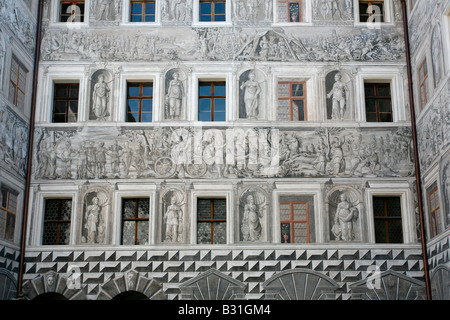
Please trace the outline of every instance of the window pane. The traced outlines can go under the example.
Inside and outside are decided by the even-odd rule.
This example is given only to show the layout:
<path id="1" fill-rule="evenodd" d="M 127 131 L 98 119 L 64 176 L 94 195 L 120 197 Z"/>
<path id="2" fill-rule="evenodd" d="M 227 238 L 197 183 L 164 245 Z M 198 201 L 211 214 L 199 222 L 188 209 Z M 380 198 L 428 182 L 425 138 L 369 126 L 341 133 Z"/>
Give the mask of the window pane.
<path id="1" fill-rule="evenodd" d="M 210 219 L 211 219 L 211 200 L 207 199 L 198 199 L 197 202 L 197 216 L 199 220 Z"/>
<path id="2" fill-rule="evenodd" d="M 390 100 L 379 100 L 379 112 L 386 112 L 390 113 L 391 111 L 391 104 Z"/>
<path id="3" fill-rule="evenodd" d="M 213 231 L 214 229 L 213 238 L 213 243 L 216 244 L 226 244 L 226 223 L 224 222 L 215 222 L 217 223 L 213 223 Z"/>
<path id="4" fill-rule="evenodd" d="M 368 97 L 374 97 L 375 95 L 375 86 L 372 84 L 367 84 L 366 82 L 365 87 L 365 96 Z"/>
<path id="5" fill-rule="evenodd" d="M 197 242 L 200 244 L 211 244 L 211 223 L 201 222 L 197 224 Z"/>
<path id="6" fill-rule="evenodd" d="M 145 8 L 145 14 L 150 15 L 154 15 L 155 13 L 155 3 L 149 2 L 151 3 L 146 3 Z"/>
<path id="7" fill-rule="evenodd" d="M 380 122 L 392 122 L 392 115 L 389 113 L 380 113 Z"/>
<path id="8" fill-rule="evenodd" d="M 62 84 L 56 84 L 55 87 L 55 97 L 58 98 L 63 98 L 68 97 L 68 85 Z"/>
<path id="9" fill-rule="evenodd" d="M 366 100 L 366 112 L 371 113 L 376 113 L 377 111 L 376 105 L 376 101 L 374 100 Z"/>
<path id="10" fill-rule="evenodd" d="M 147 221 L 140 221 L 138 222 L 137 239 L 136 244 L 139 245 L 146 245 L 148 244 L 149 234 L 149 222 Z"/>
<path id="11" fill-rule="evenodd" d="M 291 238 L 290 223 L 281 223 L 281 243 L 291 243 Z"/>
<path id="12" fill-rule="evenodd" d="M 212 120 L 211 116 L 211 112 L 202 112 L 200 113 L 199 114 L 199 121 L 210 121 Z"/>
<path id="13" fill-rule="evenodd" d="M 215 199 L 213 203 L 214 215 L 214 219 L 226 219 L 226 199 Z"/>
<path id="14" fill-rule="evenodd" d="M 216 83 L 214 86 L 214 95 L 217 96 L 225 96 L 226 94 L 226 87 L 225 83 Z"/>
<path id="15" fill-rule="evenodd" d="M 143 8 L 143 4 L 141 3 L 132 3 L 131 12 L 134 15 L 142 14 Z"/>
<path id="16" fill-rule="evenodd" d="M 122 226 L 122 244 L 125 245 L 134 245 L 135 243 L 135 230 L 136 222 L 134 221 L 123 221 Z"/>
<path id="17" fill-rule="evenodd" d="M 141 122 L 152 122 L 152 113 L 150 112 L 145 112 L 147 113 L 142 113 L 141 116 Z"/>
<path id="18" fill-rule="evenodd" d="M 300 20 L 300 8 L 299 3 L 289 3 L 289 21 L 292 22 L 299 22 Z"/>
<path id="19" fill-rule="evenodd" d="M 292 96 L 295 97 L 303 96 L 304 95 L 303 88 L 303 84 L 292 84 Z"/>
<path id="20" fill-rule="evenodd" d="M 378 96 L 386 97 L 390 97 L 390 85 L 388 84 L 378 84 L 377 86 L 378 92 Z"/>
<path id="21" fill-rule="evenodd" d="M 150 84 L 144 84 L 143 87 L 142 95 L 147 97 L 152 96 L 153 96 L 153 86 Z"/>
<path id="22" fill-rule="evenodd" d="M 75 84 L 70 86 L 70 95 L 68 95 L 72 98 L 78 98 L 79 92 L 79 85 L 75 85 Z"/>
<path id="23" fill-rule="evenodd" d="M 128 102 L 128 112 L 139 112 L 139 100 L 137 99 L 129 99 Z"/>
<path id="24" fill-rule="evenodd" d="M 208 83 L 200 83 L 199 86 L 199 96 L 211 96 L 211 85 Z"/>
<path id="25" fill-rule="evenodd" d="M 128 96 L 137 97 L 140 95 L 140 88 L 139 84 L 128 84 Z"/>
<path id="26" fill-rule="evenodd" d="M 199 102 L 199 111 L 202 112 L 207 112 L 211 111 L 211 99 L 200 99 Z"/>
<path id="27" fill-rule="evenodd" d="M 214 121 L 216 122 L 220 122 L 218 121 L 222 122 L 226 121 L 226 116 L 225 112 L 215 112 L 214 115 Z"/>
<path id="28" fill-rule="evenodd" d="M 135 113 L 128 113 L 127 116 L 127 122 L 138 122 L 139 119 L 139 115 Z"/>
<path id="29" fill-rule="evenodd" d="M 222 98 L 218 98 L 220 99 L 214 99 L 214 110 L 217 111 L 225 111 L 226 103 L 226 99 Z"/>
<path id="30" fill-rule="evenodd" d="M 152 101 L 154 100 L 150 99 L 143 99 L 142 102 L 142 112 L 151 112 L 152 110 Z"/>

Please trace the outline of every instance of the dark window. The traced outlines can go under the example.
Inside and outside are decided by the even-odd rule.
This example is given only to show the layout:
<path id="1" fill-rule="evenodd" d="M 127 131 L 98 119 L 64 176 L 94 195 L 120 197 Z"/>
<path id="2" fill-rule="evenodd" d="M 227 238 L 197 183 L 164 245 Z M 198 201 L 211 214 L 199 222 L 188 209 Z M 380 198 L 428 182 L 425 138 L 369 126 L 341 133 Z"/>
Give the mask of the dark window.
<path id="1" fill-rule="evenodd" d="M 126 122 L 152 122 L 153 104 L 153 84 L 149 82 L 145 83 L 135 83 L 131 82 L 127 84 L 127 107 Z"/>
<path id="2" fill-rule="evenodd" d="M 367 122 L 393 122 L 392 112 L 391 89 L 389 83 L 365 83 L 365 97 L 366 119 Z"/>
<path id="3" fill-rule="evenodd" d="M 427 82 L 428 76 L 427 61 L 428 60 L 424 59 L 420 66 L 418 71 L 419 75 L 419 82 L 420 102 L 420 106 L 422 110 L 425 106 L 426 106 L 428 93 L 427 92 Z"/>
<path id="4" fill-rule="evenodd" d="M 17 207 L 17 193 L 3 186 L 0 189 L 0 239 L 4 239 L 10 241 L 14 241 L 14 234 L 16 217 Z"/>
<path id="5" fill-rule="evenodd" d="M 303 121 L 307 120 L 306 115 L 306 83 L 302 82 L 278 82 L 278 116 L 279 120 L 294 121 Z"/>
<path id="6" fill-rule="evenodd" d="M 23 110 L 25 105 L 26 80 L 28 71 L 24 67 L 22 64 L 17 61 L 15 57 L 13 57 L 11 62 L 10 77 L 9 100 L 16 106 Z"/>
<path id="7" fill-rule="evenodd" d="M 210 21 L 221 22 L 226 21 L 226 1 L 222 0 L 200 0 L 200 7 L 199 20 L 202 22 L 206 22 Z"/>
<path id="8" fill-rule="evenodd" d="M 226 244 L 226 199 L 197 199 L 197 236 L 199 244 Z"/>
<path id="9" fill-rule="evenodd" d="M 360 0 L 359 5 L 360 22 L 384 22 L 384 1 L 378 1 Z"/>
<path id="10" fill-rule="evenodd" d="M 74 1 L 61 1 L 60 4 L 60 22 L 84 22 L 85 5 L 85 1 L 80 1 L 82 0 Z"/>
<path id="11" fill-rule="evenodd" d="M 308 201 L 280 201 L 280 213 L 281 235 L 281 243 L 310 243 L 309 222 L 309 205 Z"/>
<path id="12" fill-rule="evenodd" d="M 65 245 L 69 244 L 70 236 L 71 215 L 72 209 L 72 199 L 45 199 L 44 223 L 43 240 L 43 245 Z"/>
<path id="13" fill-rule="evenodd" d="M 141 245 L 148 244 L 149 234 L 149 198 L 131 198 L 129 199 L 123 199 L 122 206 L 122 245 Z"/>
<path id="14" fill-rule="evenodd" d="M 302 0 L 278 0 L 278 20 L 281 22 L 302 22 L 303 18 L 302 17 Z"/>
<path id="15" fill-rule="evenodd" d="M 441 229 L 440 212 L 439 195 L 438 190 L 437 183 L 435 183 L 427 190 L 428 194 L 429 213 L 430 227 L 430 233 L 431 237 L 434 237 L 439 234 Z"/>
<path id="16" fill-rule="evenodd" d="M 131 11 L 130 20 L 132 22 L 155 22 L 155 1 L 148 1 L 138 0 L 136 1 L 132 0 L 130 4 L 130 13 Z"/>
<path id="17" fill-rule="evenodd" d="M 226 121 L 226 82 L 199 82 L 199 121 Z"/>
<path id="18" fill-rule="evenodd" d="M 401 214 L 401 206 L 400 197 L 377 197 L 379 196 L 373 198 L 373 205 L 375 229 L 375 237 L 376 243 L 403 243 L 402 221 Z"/>
<path id="19" fill-rule="evenodd" d="M 53 112 L 52 119 L 52 123 L 59 123 L 76 122 L 77 120 L 78 109 L 79 91 L 79 84 L 73 83 L 55 83 L 54 88 Z"/>

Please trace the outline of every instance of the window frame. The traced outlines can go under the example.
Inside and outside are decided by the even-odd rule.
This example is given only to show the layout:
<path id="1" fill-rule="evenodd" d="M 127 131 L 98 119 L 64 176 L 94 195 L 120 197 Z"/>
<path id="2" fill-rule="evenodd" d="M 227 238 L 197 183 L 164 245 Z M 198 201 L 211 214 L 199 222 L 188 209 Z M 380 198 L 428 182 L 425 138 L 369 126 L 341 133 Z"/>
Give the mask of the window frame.
<path id="1" fill-rule="evenodd" d="M 280 219 L 279 223 L 280 225 L 280 230 L 283 223 L 290 223 L 290 242 L 287 242 L 287 244 L 309 244 L 311 239 L 310 234 L 310 218 L 309 201 L 278 201 L 278 205 L 280 208 Z M 294 225 L 297 223 L 301 223 L 306 224 L 306 243 L 301 242 L 299 243 L 295 242 L 295 229 Z M 294 220 L 294 211 L 293 204 L 307 204 L 307 216 L 306 220 Z M 290 216 L 290 220 L 281 220 L 281 205 L 289 203 Z M 283 238 L 283 234 L 281 231 L 281 235 Z M 286 242 L 281 242 L 284 243 Z"/>
<path id="2" fill-rule="evenodd" d="M 438 236 L 441 232 L 439 225 L 440 216 L 437 215 L 437 211 L 440 211 L 441 208 L 440 203 L 440 199 L 441 197 L 439 191 L 439 187 L 436 181 L 436 185 L 431 191 L 427 191 L 433 186 L 433 184 L 428 188 L 426 190 L 428 212 L 429 228 L 429 233 L 431 238 Z M 433 195 L 435 205 L 433 208 L 432 206 L 431 196 Z M 437 199 L 435 199 L 438 198 L 438 202 Z M 437 193 L 437 198 L 436 196 Z"/>
<path id="3" fill-rule="evenodd" d="M 199 0 L 199 12 L 198 19 L 199 17 L 199 22 L 209 22 L 213 23 L 222 22 L 226 22 L 227 14 L 227 7 L 226 5 L 227 1 L 225 0 Z M 201 19 L 202 13 L 201 14 L 202 7 L 202 3 L 210 3 L 211 5 L 211 13 L 207 15 L 211 15 L 211 20 L 203 20 Z M 215 7 L 217 3 L 223 3 L 224 7 L 225 7 L 225 11 L 223 15 L 225 20 L 215 20 L 215 17 L 220 14 L 216 14 L 216 12 Z"/>
<path id="4" fill-rule="evenodd" d="M 157 1 L 155 0 L 130 0 L 128 1 L 129 7 L 128 18 L 128 22 L 133 24 L 146 23 L 155 23 L 157 22 L 158 12 Z M 139 3 L 143 4 L 143 9 L 141 13 L 142 21 L 132 21 L 133 15 L 132 8 L 132 4 L 134 3 Z M 145 16 L 148 14 L 145 14 L 145 9 L 146 11 L 147 4 L 154 4 L 154 8 L 153 19 L 152 21 L 145 21 Z"/>
<path id="5" fill-rule="evenodd" d="M 384 205 L 384 216 L 375 216 L 375 211 L 373 216 L 374 221 L 375 233 L 376 235 L 376 221 L 380 221 L 384 222 L 385 227 L 386 231 L 386 242 L 378 242 L 375 237 L 375 242 L 379 244 L 400 244 L 404 243 L 403 236 L 403 230 L 401 208 L 401 200 L 400 196 L 379 196 L 375 195 L 377 196 L 373 196 L 372 200 L 374 203 L 376 198 L 383 199 Z M 391 242 L 389 238 L 390 233 L 389 232 L 389 226 L 391 221 L 400 221 L 401 231 L 401 242 Z M 400 216 L 393 216 L 389 214 L 387 199 L 398 199 L 400 206 Z"/>
<path id="6" fill-rule="evenodd" d="M 281 121 L 298 122 L 305 122 L 309 120 L 308 118 L 307 93 L 308 89 L 307 85 L 307 81 L 298 80 L 294 81 L 284 80 L 277 80 L 277 88 L 281 84 L 289 84 L 289 97 L 280 97 L 277 90 L 277 118 L 279 121 L 279 100 L 289 100 L 289 120 L 283 120 Z M 302 120 L 293 119 L 293 106 L 294 100 L 303 100 L 303 115 L 304 119 Z M 292 96 L 292 85 L 296 85 L 294 84 L 299 84 L 303 85 L 303 96 Z"/>
<path id="7" fill-rule="evenodd" d="M 193 19 L 192 26 L 203 26 L 201 27 L 208 26 L 216 27 L 227 26 L 232 26 L 231 15 L 232 10 L 231 3 L 232 0 L 205 0 L 205 2 L 225 2 L 225 21 L 201 21 L 200 18 L 200 11 L 201 13 L 200 6 L 201 8 L 200 2 L 202 1 L 203 3 L 203 0 L 193 0 Z"/>
<path id="8" fill-rule="evenodd" d="M 42 231 L 41 244 L 44 246 L 62 246 L 71 244 L 72 232 L 72 214 L 74 209 L 74 205 L 73 198 L 69 197 L 60 197 L 56 198 L 46 197 L 43 202 L 43 214 Z M 58 228 L 57 237 L 57 244 L 44 244 L 45 234 L 46 226 L 45 228 L 46 223 L 56 223 Z M 54 220 L 46 220 L 46 209 L 47 201 L 58 201 L 58 219 Z M 70 214 L 70 220 L 60 220 L 61 213 L 62 201 L 66 201 L 70 200 L 71 204 L 71 208 L 72 210 Z M 64 244 L 59 242 L 60 232 L 60 228 L 62 224 L 68 224 L 69 226 L 70 235 L 68 240 L 68 244 Z"/>
<path id="9" fill-rule="evenodd" d="M 150 80 L 146 81 L 139 81 L 135 80 L 135 81 L 130 80 L 126 82 L 126 94 L 125 117 L 125 123 L 150 123 L 154 122 L 154 107 L 155 97 L 154 93 L 155 91 L 154 82 Z M 128 104 L 129 100 L 139 100 L 139 109 L 138 113 L 139 117 L 138 121 L 132 122 L 134 121 L 128 121 L 128 116 L 132 113 L 128 111 Z M 145 112 L 151 114 L 151 121 L 142 121 L 142 106 L 143 100 L 152 100 L 151 112 Z M 129 96 L 129 84 L 139 84 L 139 96 Z M 144 85 L 151 85 L 152 91 L 152 96 L 143 96 L 143 89 Z"/>
<path id="10" fill-rule="evenodd" d="M 28 84 L 28 79 L 29 71 L 14 53 L 11 57 L 11 62 L 9 70 L 8 95 L 8 101 L 12 103 L 16 107 L 24 112 L 26 108 L 27 102 L 27 93 L 26 95 Z M 18 105 L 18 101 L 19 91 L 23 94 L 23 105 L 21 106 Z M 20 77 L 22 74 L 24 78 L 24 84 L 25 88 L 20 88 Z M 13 66 L 15 63 L 17 66 L 17 70 L 13 70 Z M 13 90 L 13 97 L 11 97 L 11 87 Z M 13 79 L 13 75 L 15 75 L 15 79 Z"/>
<path id="11" fill-rule="evenodd" d="M 391 123 L 395 122 L 394 117 L 393 90 L 391 82 L 377 81 L 364 81 L 363 85 L 364 95 L 364 101 L 365 121 L 368 123 Z M 367 112 L 367 100 L 375 100 L 376 113 L 377 121 L 367 121 L 367 114 L 369 113 L 373 114 L 375 112 Z M 389 84 L 389 96 L 378 96 L 378 85 L 384 85 Z M 388 100 L 390 103 L 390 112 L 380 112 L 379 103 L 382 100 Z M 373 85 L 375 89 L 375 96 L 367 96 L 365 92 L 366 90 L 366 85 Z M 390 114 L 390 121 L 380 121 L 380 113 L 386 114 Z"/>
<path id="12" fill-rule="evenodd" d="M 429 71 L 428 64 L 427 66 L 428 61 L 427 57 L 424 57 L 418 68 L 418 80 L 419 102 L 420 110 L 424 110 L 424 109 L 428 102 L 428 90 L 429 86 L 428 85 Z"/>
<path id="13" fill-rule="evenodd" d="M 228 101 L 228 84 L 226 79 L 219 80 L 211 79 L 198 79 L 197 100 L 197 117 L 196 121 L 203 123 L 204 122 L 211 122 L 222 123 L 227 121 L 228 113 L 227 107 Z M 214 107 L 214 99 L 225 99 L 225 111 L 223 111 L 225 116 L 223 121 L 213 119 L 215 114 Z M 206 121 L 207 120 L 200 120 L 200 113 L 201 115 L 200 106 L 200 99 L 209 99 L 211 103 L 210 120 Z M 211 95 L 200 95 L 200 91 L 201 83 L 205 83 L 210 84 L 211 90 Z M 217 84 L 222 84 L 222 82 L 225 86 L 225 95 L 215 95 L 214 90 L 214 85 Z M 217 112 L 223 112 L 219 111 Z"/>
<path id="14" fill-rule="evenodd" d="M 128 196 L 129 197 L 123 197 L 121 198 L 120 225 L 121 232 L 120 233 L 120 244 L 123 245 L 123 229 L 124 231 L 123 225 L 124 221 L 131 221 L 135 222 L 135 226 L 134 243 L 135 246 L 142 245 L 147 245 L 150 243 L 150 239 L 151 207 L 151 196 L 136 196 L 132 197 Z M 148 222 L 149 234 L 147 240 L 148 244 L 140 244 L 136 243 L 137 239 L 138 226 L 140 222 Z M 124 200 L 135 200 L 136 202 L 134 214 L 134 218 L 128 218 L 124 219 L 123 215 L 124 207 Z M 137 218 L 139 204 L 139 200 L 148 200 L 149 211 L 147 218 Z M 126 244 L 129 245 L 131 244 Z"/>
<path id="15" fill-rule="evenodd" d="M 68 17 L 72 16 L 66 13 L 62 13 L 63 5 L 64 4 L 70 4 L 72 7 L 73 5 L 77 6 L 77 4 L 83 4 L 83 10 L 79 17 L 81 17 L 80 21 L 76 21 L 71 23 L 85 23 L 86 21 L 86 13 L 88 6 L 88 5 L 85 0 L 59 0 L 59 4 L 57 14 L 57 21 L 60 23 L 65 23 L 63 24 L 69 23 L 67 20 L 65 21 L 62 20 L 64 16 L 68 15 Z M 73 15 L 73 10 L 72 13 Z"/>
<path id="16" fill-rule="evenodd" d="M 197 217 L 196 221 L 197 231 L 198 229 L 198 223 L 210 223 L 211 239 L 211 243 L 198 243 L 198 231 L 196 240 L 198 244 L 213 245 L 223 245 L 227 244 L 227 234 L 225 236 L 225 243 L 214 243 L 214 223 L 224 223 L 226 232 L 227 233 L 228 221 L 227 216 L 228 218 L 228 214 L 227 197 L 197 197 L 196 200 L 196 217 Z M 198 219 L 198 200 L 210 200 L 210 213 L 211 219 Z M 214 200 L 224 200 L 225 202 L 226 213 L 225 214 L 225 219 L 220 219 L 214 218 Z"/>
<path id="17" fill-rule="evenodd" d="M 5 241 L 14 242 L 15 235 L 15 231 L 17 223 L 19 206 L 19 192 L 16 191 L 4 185 L 0 184 L 0 192 L 5 190 L 7 194 L 6 204 L 4 208 L 0 202 L 0 210 L 5 211 L 4 229 L 4 233 L 0 235 L 0 240 Z M 16 199 L 15 212 L 9 209 L 10 195 L 14 195 Z M 8 220 L 9 216 L 14 216 L 14 224 L 11 231 L 8 227 Z M 10 231 L 12 235 L 12 238 L 8 238 L 7 236 Z"/>
<path id="18" fill-rule="evenodd" d="M 51 123 L 73 123 L 78 122 L 79 117 L 80 97 L 80 83 L 76 82 L 61 82 L 57 81 L 59 82 L 53 82 L 53 98 L 52 102 L 53 102 L 52 108 L 51 119 Z M 65 110 L 66 108 L 65 117 L 66 121 L 62 122 L 56 122 L 54 121 L 55 111 L 55 102 L 57 102 L 58 101 L 65 101 L 66 105 Z M 68 90 L 68 96 L 66 97 L 56 97 L 56 86 L 59 85 L 66 85 Z M 77 103 L 77 112 L 75 113 L 75 117 L 76 117 L 75 121 L 69 121 L 69 113 L 70 105 L 69 107 L 71 101 L 76 101 Z M 74 85 L 78 86 L 78 94 L 76 98 L 74 97 L 70 97 L 70 93 L 71 87 Z"/>
<path id="19" fill-rule="evenodd" d="M 373 28 L 386 27 L 393 27 L 395 24 L 393 10 L 393 6 L 392 0 L 353 0 L 354 16 L 354 26 Z M 361 22 L 360 17 L 361 17 L 360 10 L 360 2 L 383 2 L 383 22 Z"/>

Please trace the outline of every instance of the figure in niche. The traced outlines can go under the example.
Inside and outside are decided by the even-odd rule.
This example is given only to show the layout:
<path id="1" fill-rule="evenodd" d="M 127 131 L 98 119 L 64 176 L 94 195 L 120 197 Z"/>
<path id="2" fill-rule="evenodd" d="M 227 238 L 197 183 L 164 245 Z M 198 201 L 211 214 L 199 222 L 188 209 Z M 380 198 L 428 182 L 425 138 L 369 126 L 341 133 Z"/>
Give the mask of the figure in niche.
<path id="1" fill-rule="evenodd" d="M 97 18 L 97 20 L 108 20 L 111 2 L 110 0 L 100 0 L 99 8 Z"/>
<path id="2" fill-rule="evenodd" d="M 260 213 L 252 195 L 247 196 L 247 202 L 244 207 L 244 216 L 242 222 L 242 229 L 244 241 L 255 241 L 259 240 L 261 236 L 262 228 L 260 220 L 263 217 L 261 213 Z"/>
<path id="3" fill-rule="evenodd" d="M 108 115 L 108 100 L 110 91 L 103 75 L 99 75 L 98 81 L 94 87 L 93 96 L 93 110 L 94 114 L 98 120 L 104 120 Z"/>
<path id="4" fill-rule="evenodd" d="M 183 84 L 181 80 L 179 80 L 179 73 L 175 72 L 173 75 L 173 80 L 170 81 L 168 91 L 166 96 L 168 103 L 168 115 L 170 119 L 179 119 L 181 111 L 182 100 L 184 96 L 184 89 Z"/>
<path id="5" fill-rule="evenodd" d="M 332 228 L 332 231 L 337 240 L 350 241 L 354 240 L 355 236 L 353 228 L 353 222 L 359 217 L 358 209 L 349 202 L 348 202 L 346 194 L 342 193 L 340 196 L 340 201 L 338 205 L 336 210 L 334 224 Z"/>
<path id="6" fill-rule="evenodd" d="M 101 243 L 103 242 L 104 236 L 105 228 L 101 212 L 104 205 L 99 205 L 99 199 L 96 195 L 92 199 L 91 204 L 87 207 L 86 211 L 85 224 L 84 226 L 87 231 L 87 237 L 86 239 L 88 244 Z"/>
<path id="7" fill-rule="evenodd" d="M 183 218 L 183 214 L 182 210 L 178 204 L 177 205 L 177 200 L 175 196 L 172 196 L 170 203 L 164 215 L 164 219 L 166 226 L 165 241 L 172 242 L 181 242 L 182 234 L 179 229 L 182 224 Z"/>
<path id="8" fill-rule="evenodd" d="M 329 100 L 332 96 L 332 114 L 331 116 L 333 120 L 343 120 L 346 109 L 347 90 L 346 83 L 343 82 L 341 73 L 337 73 L 335 76 L 335 82 L 331 91 L 326 95 Z"/>
<path id="9" fill-rule="evenodd" d="M 248 80 L 241 85 L 240 89 L 244 91 L 244 99 L 246 115 L 247 119 L 258 119 L 258 101 L 259 95 L 261 91 L 261 88 L 259 84 L 256 80 L 256 76 L 255 72 L 251 71 L 248 75 Z"/>

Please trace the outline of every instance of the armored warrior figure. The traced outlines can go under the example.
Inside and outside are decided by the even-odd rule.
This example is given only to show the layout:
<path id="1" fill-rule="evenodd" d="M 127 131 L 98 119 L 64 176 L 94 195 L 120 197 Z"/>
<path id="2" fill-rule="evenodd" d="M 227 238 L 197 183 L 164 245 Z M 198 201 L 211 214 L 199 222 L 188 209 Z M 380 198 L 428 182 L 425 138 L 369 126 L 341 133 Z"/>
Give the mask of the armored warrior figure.
<path id="1" fill-rule="evenodd" d="M 171 202 L 166 211 L 164 215 L 164 219 L 166 224 L 166 241 L 175 242 L 179 242 L 182 235 L 179 232 L 179 227 L 182 222 L 182 212 L 181 208 L 177 205 L 175 197 L 171 197 Z"/>

